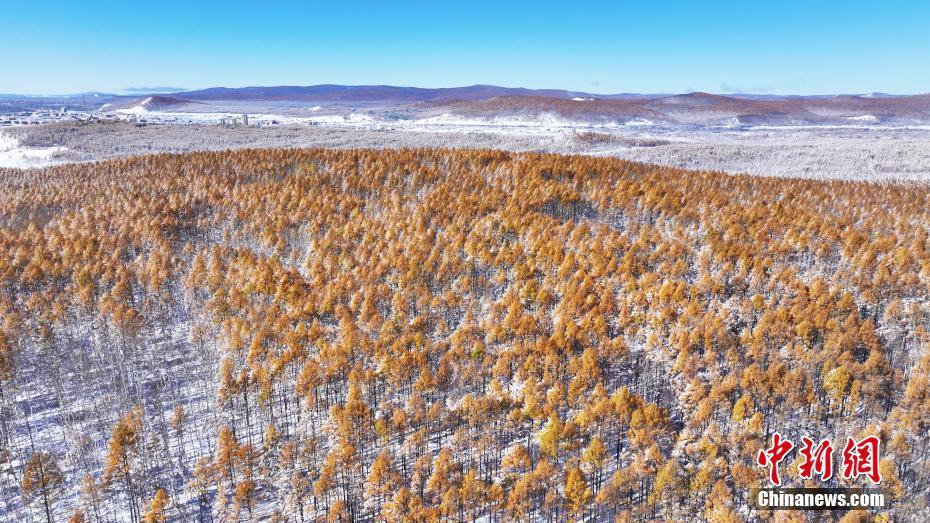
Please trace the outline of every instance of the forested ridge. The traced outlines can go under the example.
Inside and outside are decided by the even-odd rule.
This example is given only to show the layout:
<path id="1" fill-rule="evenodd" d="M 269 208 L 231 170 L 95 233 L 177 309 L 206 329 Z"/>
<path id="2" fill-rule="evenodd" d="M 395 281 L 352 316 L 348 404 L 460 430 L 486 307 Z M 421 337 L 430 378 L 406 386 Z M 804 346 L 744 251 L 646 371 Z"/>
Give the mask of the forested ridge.
<path id="1" fill-rule="evenodd" d="M 484 150 L 268 150 L 148 156 L 27 171 L 0 171 L 0 521 L 145 522 L 180 521 L 645 521 L 926 521 L 930 488 L 930 338 L 929 190 L 925 186 L 768 178 L 688 171 L 610 159 Z M 748 507 L 749 489 L 769 484 L 754 457 L 776 431 L 795 440 L 880 435 L 882 487 L 895 500 L 882 513 L 758 511 Z M 782 465 L 787 486 L 799 486 L 796 455 Z M 836 477 L 826 486 L 869 485 Z"/>

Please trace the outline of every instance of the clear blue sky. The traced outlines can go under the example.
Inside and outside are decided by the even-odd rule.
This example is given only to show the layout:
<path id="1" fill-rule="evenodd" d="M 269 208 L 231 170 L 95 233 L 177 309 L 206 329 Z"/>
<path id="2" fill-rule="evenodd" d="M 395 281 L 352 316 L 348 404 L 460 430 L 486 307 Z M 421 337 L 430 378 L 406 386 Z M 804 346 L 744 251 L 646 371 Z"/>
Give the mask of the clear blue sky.
<path id="1" fill-rule="evenodd" d="M 385 84 L 436 87 L 485 83 L 511 86 L 564 88 L 602 93 L 707 91 L 805 94 L 874 91 L 913 93 L 930 91 L 930 0 L 894 1 L 670 1 L 508 2 L 504 1 L 434 2 L 271 1 L 241 2 L 225 0 L 85 1 L 3 0 L 0 6 L 0 92 L 44 94 L 173 85 L 190 89 L 214 86 L 344 84 Z"/>

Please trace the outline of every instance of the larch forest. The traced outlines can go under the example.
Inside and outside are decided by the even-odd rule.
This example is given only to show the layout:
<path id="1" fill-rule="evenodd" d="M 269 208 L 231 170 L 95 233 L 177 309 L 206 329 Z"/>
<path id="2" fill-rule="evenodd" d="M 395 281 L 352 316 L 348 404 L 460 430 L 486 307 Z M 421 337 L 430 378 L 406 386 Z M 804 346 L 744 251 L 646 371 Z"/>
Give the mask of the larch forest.
<path id="1" fill-rule="evenodd" d="M 283 522 L 712 521 L 886 521 L 919 519 L 928 509 L 913 502 L 930 488 L 930 248 L 927 186 L 739 176 L 580 156 L 479 150 L 247 150 L 145 156 L 0 174 L 0 522 Z M 766 471 L 755 458 L 776 431 L 787 438 L 880 436 L 882 487 L 892 500 L 887 511 L 810 512 L 753 510 L 748 504 L 750 488 L 766 486 Z M 800 486 L 795 456 L 782 466 L 787 485 Z M 832 478 L 829 486 L 865 485 L 867 481 Z"/>

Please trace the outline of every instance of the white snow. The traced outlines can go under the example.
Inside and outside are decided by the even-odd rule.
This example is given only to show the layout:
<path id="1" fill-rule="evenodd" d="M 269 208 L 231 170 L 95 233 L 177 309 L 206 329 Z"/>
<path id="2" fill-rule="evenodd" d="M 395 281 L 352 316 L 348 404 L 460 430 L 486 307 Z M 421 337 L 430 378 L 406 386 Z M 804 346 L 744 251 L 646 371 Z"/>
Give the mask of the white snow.
<path id="1" fill-rule="evenodd" d="M 145 106 L 152 102 L 152 97 L 148 97 L 143 100 L 137 104 L 130 108 L 124 109 L 120 109 L 114 112 L 123 114 L 138 115 L 149 113 Z M 100 108 L 102 109 L 111 104 L 107 104 L 103 106 Z"/>
<path id="2" fill-rule="evenodd" d="M 132 107 L 113 111 L 104 111 L 110 115 L 132 120 L 143 115 L 148 123 L 158 123 L 202 125 L 220 124 L 225 120 L 241 120 L 242 113 L 216 112 L 178 112 L 150 110 L 145 107 L 151 103 L 151 98 L 147 98 Z M 358 112 L 347 114 L 324 114 L 298 117 L 273 114 L 253 113 L 248 114 L 250 123 L 257 124 L 280 124 L 284 125 L 307 124 L 340 125 L 366 125 L 377 123 L 370 115 Z M 304 110 L 315 113 L 323 109 L 318 105 Z"/>
<path id="3" fill-rule="evenodd" d="M 847 120 L 856 121 L 875 121 L 878 119 L 874 115 L 868 114 L 863 115 L 846 117 Z"/>
<path id="4" fill-rule="evenodd" d="M 811 130 L 838 130 L 847 129 L 877 131 L 907 131 L 918 130 L 923 131 L 930 130 L 930 125 L 923 124 L 890 126 L 884 125 L 871 125 L 851 124 L 821 125 L 796 125 L 788 126 L 766 125 L 749 126 L 744 129 L 753 131 L 766 130 L 784 131 Z"/>
<path id="5" fill-rule="evenodd" d="M 510 127 L 531 128 L 535 127 L 552 128 L 597 127 L 616 127 L 615 123 L 610 123 L 601 125 L 584 122 L 568 120 L 557 115 L 546 113 L 533 117 L 511 116 L 501 116 L 490 118 L 472 118 L 459 116 L 447 113 L 436 116 L 414 120 L 410 123 L 428 126 L 440 125 L 444 126 L 487 127 Z"/>
<path id="6" fill-rule="evenodd" d="M 56 146 L 54 147 L 32 148 L 21 147 L 19 143 L 15 138 L 3 135 L 0 131 L 0 168 L 37 168 L 58 163 L 53 157 L 57 154 L 66 150 L 68 148 Z"/>
<path id="7" fill-rule="evenodd" d="M 138 105 L 128 109 L 120 109 L 115 112 L 123 114 L 130 114 L 139 115 L 144 114 L 149 112 L 142 106 Z"/>
<path id="8" fill-rule="evenodd" d="M 370 122 L 374 120 L 370 115 L 362 113 L 352 113 L 346 120 L 349 122 L 355 122 L 359 123 L 364 122 Z"/>
<path id="9" fill-rule="evenodd" d="M 656 125 L 654 121 L 644 118 L 636 118 L 626 122 L 624 125 L 632 127 L 643 127 Z"/>

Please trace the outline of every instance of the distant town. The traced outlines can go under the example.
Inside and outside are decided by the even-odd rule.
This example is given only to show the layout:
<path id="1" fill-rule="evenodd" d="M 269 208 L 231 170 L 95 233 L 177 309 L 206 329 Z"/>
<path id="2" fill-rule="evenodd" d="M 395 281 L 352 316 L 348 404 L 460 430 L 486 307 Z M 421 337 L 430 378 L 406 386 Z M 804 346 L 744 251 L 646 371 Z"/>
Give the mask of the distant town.
<path id="1" fill-rule="evenodd" d="M 31 111 L 22 111 L 0 115 L 0 128 L 9 127 L 47 124 L 61 122 L 88 122 L 121 121 L 135 123 L 141 125 L 149 124 L 204 125 L 251 126 L 261 127 L 278 125 L 282 123 L 279 119 L 260 116 L 251 118 L 247 113 L 238 115 L 217 113 L 176 113 L 134 112 L 130 110 L 107 111 L 95 110 L 86 111 L 62 108 L 58 110 L 50 109 L 42 109 Z M 317 125 L 317 122 L 309 121 L 307 125 Z"/>

